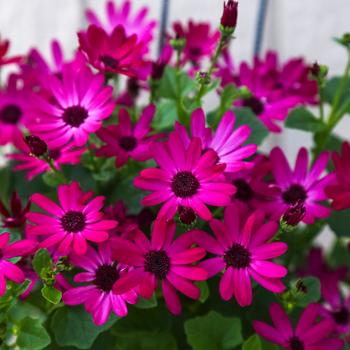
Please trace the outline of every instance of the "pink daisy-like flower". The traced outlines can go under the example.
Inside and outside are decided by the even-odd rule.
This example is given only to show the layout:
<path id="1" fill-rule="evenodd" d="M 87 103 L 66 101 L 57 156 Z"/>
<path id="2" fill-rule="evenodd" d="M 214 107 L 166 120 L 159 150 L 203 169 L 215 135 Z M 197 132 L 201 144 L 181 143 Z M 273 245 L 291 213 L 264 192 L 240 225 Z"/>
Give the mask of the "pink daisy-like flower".
<path id="1" fill-rule="evenodd" d="M 200 291 L 198 287 L 193 284 L 193 281 L 207 280 L 207 272 L 203 269 L 192 264 L 199 261 L 205 254 L 204 248 L 192 247 L 193 242 L 190 236 L 185 233 L 173 241 L 174 235 L 176 230 L 176 226 L 174 222 L 163 219 L 159 219 L 154 222 L 152 229 L 151 241 L 139 230 L 135 235 L 134 242 L 119 238 L 111 238 L 112 255 L 116 260 L 127 265 L 135 267 L 131 270 L 114 284 L 113 291 L 118 294 L 122 294 L 138 286 L 140 295 L 147 299 L 151 298 L 157 287 L 158 282 L 161 283 L 163 294 L 167 307 L 173 314 L 177 315 L 181 313 L 181 303 L 176 291 L 177 290 L 192 299 L 198 299 L 200 296 Z"/>
<path id="2" fill-rule="evenodd" d="M 149 72 L 149 65 L 142 61 L 143 43 L 138 42 L 137 34 L 127 35 L 123 26 L 118 26 L 114 28 L 112 32 L 108 34 L 101 28 L 94 25 L 90 25 L 86 32 L 78 32 L 80 48 L 86 55 L 91 65 L 103 72 L 108 72 L 121 74 L 142 79 L 145 79 Z"/>
<path id="3" fill-rule="evenodd" d="M 10 46 L 10 44 L 9 40 L 2 40 L 0 37 L 0 67 L 3 66 L 14 63 L 19 63 L 23 58 L 20 56 L 18 56 L 6 57 L 7 54 Z"/>
<path id="4" fill-rule="evenodd" d="M 288 272 L 286 268 L 268 260 L 281 256 L 287 251 L 287 244 L 280 242 L 269 242 L 278 230 L 278 223 L 270 221 L 265 223 L 265 217 L 263 211 L 256 211 L 247 217 L 237 205 L 233 204 L 225 209 L 224 216 L 224 222 L 214 219 L 209 222 L 211 228 L 215 235 L 215 238 L 203 231 L 195 230 L 191 232 L 193 238 L 197 244 L 216 256 L 208 259 L 201 263 L 200 266 L 206 269 L 210 278 L 221 271 L 225 271 L 220 281 L 219 291 L 222 299 L 229 300 L 234 296 L 240 306 L 249 306 L 252 302 L 252 293 L 251 278 L 266 289 L 276 293 L 284 292 L 285 288 L 281 280 Z"/>
<path id="5" fill-rule="evenodd" d="M 210 57 L 213 53 L 220 37 L 220 32 L 217 30 L 211 31 L 210 25 L 207 23 L 195 23 L 191 20 L 190 20 L 187 27 L 183 26 L 180 22 L 176 22 L 173 24 L 173 28 L 176 38 L 186 38 L 185 47 L 183 53 L 184 54 L 183 63 L 190 62 L 194 65 L 198 66 L 201 60 L 205 57 Z"/>
<path id="6" fill-rule="evenodd" d="M 138 10 L 138 12 L 133 15 L 131 13 L 131 2 L 128 0 L 124 0 L 119 8 L 115 5 L 113 1 L 108 1 L 106 4 L 106 11 L 107 21 L 104 25 L 92 10 L 86 10 L 86 16 L 89 23 L 103 28 L 109 34 L 113 32 L 114 28 L 120 25 L 124 27 L 127 36 L 136 34 L 140 43 L 143 45 L 142 53 L 147 53 L 149 49 L 149 46 L 153 38 L 153 32 L 156 26 L 156 20 L 147 20 L 148 9 L 147 7 L 143 7 Z"/>
<path id="7" fill-rule="evenodd" d="M 23 240 L 19 241 L 9 244 L 10 237 L 10 233 L 5 232 L 5 233 L 0 234 L 0 297 L 6 293 L 6 278 L 18 284 L 23 283 L 25 279 L 25 275 L 21 269 L 13 263 L 11 262 L 11 258 L 20 257 L 25 255 L 33 250 L 37 245 L 37 243 L 31 240 Z"/>
<path id="8" fill-rule="evenodd" d="M 325 191 L 328 197 L 333 200 L 332 204 L 332 208 L 336 210 L 343 210 L 350 207 L 350 145 L 347 141 L 342 144 L 342 151 L 339 156 L 335 151 L 332 156 L 332 157 L 335 168 L 335 173 L 336 179 L 335 183 L 326 187 Z"/>
<path id="9" fill-rule="evenodd" d="M 27 96 L 25 92 L 21 90 L 17 90 L 15 81 L 11 75 L 8 82 L 8 86 L 6 90 L 0 91 L 0 145 L 11 143 L 17 146 L 22 142 L 22 130 L 29 124 Z"/>
<path id="10" fill-rule="evenodd" d="M 103 206 L 105 198 L 101 196 L 96 197 L 88 203 L 87 202 L 91 194 L 83 193 L 78 183 L 74 182 L 69 185 L 60 185 L 58 188 L 58 198 L 61 205 L 58 205 L 46 197 L 38 193 L 34 194 L 31 198 L 32 202 L 42 209 L 46 211 L 49 215 L 38 213 L 40 212 L 28 212 L 27 217 L 34 225 L 28 227 L 28 235 L 44 236 L 44 240 L 39 245 L 44 248 L 53 247 L 57 248 L 57 252 L 62 256 L 69 255 L 72 251 L 79 255 L 85 254 L 87 250 L 87 240 L 93 242 L 102 242 L 108 239 L 108 230 L 115 228 L 117 225 L 117 221 L 111 220 L 104 220 L 101 210 Z"/>
<path id="11" fill-rule="evenodd" d="M 235 118 L 233 112 L 229 111 L 224 114 L 213 136 L 211 129 L 205 126 L 206 120 L 204 112 L 202 109 L 197 109 L 192 113 L 191 120 L 191 131 L 192 137 L 199 137 L 202 143 L 202 147 L 206 150 L 212 150 L 216 152 L 218 158 L 217 163 L 221 164 L 226 164 L 225 172 L 229 173 L 239 171 L 245 169 L 252 168 L 253 164 L 252 162 L 244 161 L 244 159 L 250 157 L 256 152 L 257 146 L 253 144 L 242 146 L 250 135 L 251 129 L 246 124 L 234 130 Z M 190 144 L 190 140 L 185 127 L 178 123 L 176 125 L 176 129 L 179 133 L 186 147 Z"/>
<path id="12" fill-rule="evenodd" d="M 109 243 L 99 244 L 98 251 L 89 247 L 85 256 L 72 256 L 70 262 L 74 265 L 83 269 L 85 271 L 74 275 L 74 281 L 78 283 L 89 283 L 84 285 L 67 290 L 63 295 L 63 302 L 68 305 L 75 305 L 84 304 L 86 311 L 92 314 L 93 320 L 96 325 L 102 325 L 107 321 L 112 309 L 120 318 L 126 316 L 128 312 L 126 303 L 135 304 L 138 298 L 136 292 L 132 289 L 120 295 L 114 294 L 112 290 L 114 283 L 127 274 L 128 268 L 111 259 L 111 252 Z"/>
<path id="13" fill-rule="evenodd" d="M 19 148 L 21 152 L 19 153 L 8 154 L 7 157 L 18 162 L 13 169 L 19 171 L 23 170 L 27 171 L 26 176 L 27 180 L 32 180 L 36 176 L 43 173 L 50 171 L 51 169 L 47 162 L 44 160 L 31 155 L 30 151 L 27 145 L 22 142 Z M 75 148 L 73 144 L 70 143 L 60 148 L 49 150 L 48 155 L 53 161 L 54 165 L 56 169 L 60 169 L 62 164 L 79 164 L 81 155 L 85 152 L 85 148 Z"/>
<path id="14" fill-rule="evenodd" d="M 151 168 L 142 170 L 140 174 L 134 181 L 135 186 L 144 190 L 148 190 L 154 192 L 147 196 L 142 200 L 142 204 L 146 206 L 151 206 L 164 203 L 158 214 L 159 217 L 164 216 L 170 219 L 174 216 L 179 206 L 193 209 L 199 217 L 205 220 L 211 220 L 212 214 L 206 205 L 221 206 L 227 206 L 230 202 L 230 197 L 235 191 L 234 185 L 218 181 L 222 179 L 222 175 L 225 168 L 225 164 L 216 164 L 217 160 L 217 155 L 215 151 L 209 150 L 203 154 L 201 142 L 199 138 L 193 138 L 187 148 L 184 146 L 177 132 L 173 132 L 166 143 L 153 143 L 150 148 L 153 152 L 153 156 L 160 168 Z"/>
<path id="15" fill-rule="evenodd" d="M 148 105 L 143 111 L 138 122 L 137 122 L 133 128 L 130 117 L 128 113 L 125 109 L 120 109 L 118 116 L 119 121 L 118 125 L 110 125 L 105 128 L 100 129 L 97 133 L 97 135 L 106 145 L 97 150 L 96 155 L 99 156 L 116 157 L 116 166 L 119 167 L 123 166 L 127 161 L 129 157 L 137 161 L 142 162 L 153 157 L 149 147 L 151 142 L 158 138 L 160 135 L 149 136 L 151 129 L 151 123 L 153 119 L 155 111 L 155 105 Z"/>
<path id="16" fill-rule="evenodd" d="M 78 70 L 75 65 L 67 65 L 63 68 L 61 80 L 54 75 L 47 76 L 47 84 L 55 101 L 49 101 L 38 95 L 32 95 L 32 102 L 31 113 L 33 117 L 33 121 L 28 127 L 33 134 L 38 136 L 45 140 L 51 149 L 56 149 L 65 145 L 73 139 L 77 146 L 83 146 L 87 141 L 90 133 L 96 132 L 102 126 L 102 121 L 110 116 L 114 109 L 114 102 L 111 100 L 113 88 L 110 86 L 104 86 L 104 76 L 100 74 L 95 75 L 85 65 L 81 65 Z"/>
<path id="17" fill-rule="evenodd" d="M 305 206 L 306 212 L 302 221 L 307 224 L 312 224 L 316 218 L 327 218 L 330 214 L 330 209 L 319 203 L 327 199 L 324 190 L 326 186 L 333 182 L 334 176 L 332 173 L 322 177 L 322 174 L 326 168 L 328 162 L 329 156 L 327 152 L 322 153 L 308 172 L 308 153 L 306 148 L 301 148 L 298 154 L 294 171 L 292 171 L 285 156 L 280 148 L 276 147 L 271 151 L 270 158 L 272 166 L 272 171 L 276 184 L 280 189 L 275 196 L 268 201 L 261 203 L 261 207 L 270 213 L 274 219 L 279 220 L 282 215 L 289 207 L 294 205 L 299 201 L 303 202 Z"/>
<path id="18" fill-rule="evenodd" d="M 334 330 L 334 323 L 328 319 L 321 319 L 318 323 L 317 320 L 320 315 L 320 306 L 317 304 L 310 304 L 305 308 L 294 331 L 288 316 L 281 306 L 276 303 L 272 303 L 269 309 L 270 316 L 273 322 L 273 327 L 264 322 L 258 321 L 253 321 L 253 326 L 257 334 L 269 341 L 278 345 L 288 350 L 341 350 L 344 344 L 343 341 L 332 337 L 332 333 Z"/>

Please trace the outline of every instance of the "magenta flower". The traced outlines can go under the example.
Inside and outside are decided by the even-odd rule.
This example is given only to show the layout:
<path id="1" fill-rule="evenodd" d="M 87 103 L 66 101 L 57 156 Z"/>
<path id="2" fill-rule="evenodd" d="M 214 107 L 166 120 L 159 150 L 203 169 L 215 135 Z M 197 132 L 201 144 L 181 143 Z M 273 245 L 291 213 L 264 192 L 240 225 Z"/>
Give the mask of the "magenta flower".
<path id="1" fill-rule="evenodd" d="M 127 36 L 135 34 L 138 36 L 139 43 L 142 43 L 143 47 L 142 53 L 147 53 L 151 42 L 153 38 L 153 32 L 156 26 L 156 21 L 147 19 L 148 9 L 147 7 L 143 7 L 138 10 L 138 12 L 133 15 L 131 13 L 131 2 L 128 0 L 124 0 L 118 9 L 115 5 L 113 1 L 108 1 L 106 4 L 106 13 L 107 21 L 105 24 L 101 22 L 94 12 L 91 10 L 86 10 L 86 16 L 89 23 L 103 28 L 109 35 L 118 26 L 123 26 Z"/>
<path id="2" fill-rule="evenodd" d="M 33 134 L 38 136 L 48 143 L 49 148 L 56 149 L 65 145 L 73 139 L 76 146 L 83 146 L 87 141 L 90 133 L 96 132 L 102 126 L 102 121 L 110 116 L 114 109 L 114 104 L 111 100 L 113 90 L 111 86 L 104 86 L 104 76 L 100 74 L 94 75 L 89 68 L 82 64 L 78 68 L 74 65 L 65 65 L 62 72 L 62 80 L 53 75 L 47 76 L 47 84 L 50 88 L 50 92 L 54 98 L 49 101 L 38 95 L 32 95 L 32 106 L 31 113 L 33 117 L 33 122 L 28 127 Z"/>
<path id="3" fill-rule="evenodd" d="M 7 154 L 7 157 L 18 162 L 13 169 L 19 171 L 23 170 L 27 171 L 26 176 L 27 180 L 32 180 L 36 176 L 43 173 L 50 171 L 50 167 L 46 161 L 40 158 L 38 158 L 30 154 L 28 146 L 22 142 L 19 146 L 20 153 Z M 66 164 L 76 164 L 80 163 L 80 157 L 84 152 L 86 148 L 78 148 L 74 147 L 74 144 L 70 143 L 66 145 L 59 148 L 53 149 L 48 151 L 48 155 L 53 161 L 55 167 L 59 170 L 61 169 L 61 165 Z"/>
<path id="4" fill-rule="evenodd" d="M 158 282 L 161 283 L 163 294 L 167 307 L 173 314 L 177 315 L 181 313 L 181 303 L 176 291 L 177 290 L 192 299 L 198 299 L 200 295 L 200 289 L 192 283 L 194 281 L 207 280 L 207 274 L 205 270 L 192 264 L 198 262 L 205 254 L 204 248 L 192 247 L 193 242 L 190 236 L 185 233 L 173 241 L 176 228 L 174 221 L 167 221 L 163 219 L 159 219 L 154 222 L 152 229 L 151 241 L 140 231 L 137 232 L 133 242 L 120 238 L 114 238 L 111 240 L 112 256 L 118 261 L 127 265 L 135 267 L 131 270 L 114 284 L 113 291 L 118 294 L 122 294 L 138 286 L 140 295 L 147 299 L 151 298 L 155 291 Z"/>
<path id="5" fill-rule="evenodd" d="M 224 214 L 224 222 L 214 219 L 209 222 L 211 228 L 215 235 L 215 238 L 203 231 L 196 230 L 192 231 L 192 236 L 196 243 L 216 256 L 203 261 L 200 265 L 208 271 L 209 277 L 211 277 L 222 271 L 224 272 L 220 282 L 219 292 L 222 299 L 229 300 L 234 296 L 240 306 L 249 306 L 252 302 L 252 293 L 251 278 L 266 289 L 276 293 L 280 293 L 284 291 L 285 287 L 280 279 L 288 273 L 286 268 L 268 260 L 278 257 L 287 251 L 287 244 L 280 242 L 269 242 L 274 236 L 278 229 L 278 223 L 270 221 L 265 223 L 265 217 L 262 211 L 255 211 L 248 217 L 241 212 L 238 206 L 233 204 L 226 208 Z"/>
<path id="6" fill-rule="evenodd" d="M 149 66 L 142 60 L 143 44 L 138 41 L 138 36 L 135 34 L 127 35 L 123 26 L 118 26 L 114 28 L 111 34 L 107 34 L 103 29 L 94 25 L 90 25 L 86 32 L 78 32 L 80 48 L 86 55 L 90 64 L 97 69 L 103 72 L 108 72 L 121 74 L 142 79 L 145 79 L 149 72 Z"/>
<path id="7" fill-rule="evenodd" d="M 175 37 L 180 38 L 185 38 L 186 41 L 185 46 L 183 53 L 184 53 L 183 63 L 190 62 L 194 65 L 197 66 L 203 58 L 210 57 L 213 53 L 220 37 L 220 32 L 216 30 L 212 32 L 209 24 L 200 22 L 195 24 L 192 20 L 190 20 L 187 27 L 185 27 L 179 22 L 175 22 L 173 25 L 173 29 L 175 33 Z"/>
<path id="8" fill-rule="evenodd" d="M 10 203 L 10 207 L 8 209 L 5 205 L 0 198 L 0 216 L 2 216 L 2 227 L 6 227 L 10 228 L 21 227 L 25 224 L 26 220 L 26 213 L 30 210 L 31 202 L 29 200 L 23 209 L 22 205 L 21 200 L 17 192 L 13 192 Z"/>
<path id="9" fill-rule="evenodd" d="M 206 127 L 206 120 L 204 112 L 202 109 L 197 109 L 192 113 L 191 120 L 191 129 L 192 137 L 197 137 L 201 140 L 203 148 L 207 150 L 209 149 L 215 151 L 218 158 L 217 163 L 222 164 L 226 164 L 225 173 L 234 172 L 245 169 L 252 168 L 253 164 L 252 162 L 244 161 L 244 159 L 250 157 L 256 152 L 257 146 L 252 144 L 242 146 L 246 141 L 250 135 L 251 129 L 246 124 L 234 130 L 235 118 L 234 114 L 230 111 L 226 112 L 223 116 L 216 131 L 213 136 L 210 128 Z M 185 127 L 177 123 L 176 129 L 183 140 L 185 146 L 189 146 L 190 140 Z"/>
<path id="10" fill-rule="evenodd" d="M 86 311 L 92 314 L 93 320 L 96 325 L 101 325 L 107 322 L 109 316 L 112 310 L 120 317 L 126 316 L 128 312 L 126 303 L 135 304 L 138 298 L 136 292 L 132 289 L 118 296 L 112 292 L 113 284 L 127 274 L 127 268 L 113 260 L 111 257 L 110 247 L 108 243 L 99 244 L 98 251 L 89 247 L 85 256 L 72 256 L 69 262 L 85 271 L 74 275 L 74 281 L 78 283 L 89 283 L 84 285 L 69 289 L 63 295 L 63 302 L 68 305 L 75 305 L 84 304 Z"/>
<path id="11" fill-rule="evenodd" d="M 334 330 L 334 322 L 327 319 L 323 319 L 318 322 L 316 321 L 320 315 L 320 306 L 316 304 L 310 304 L 303 312 L 294 331 L 288 316 L 281 306 L 276 303 L 272 303 L 269 310 L 270 315 L 273 322 L 273 327 L 261 321 L 254 321 L 253 326 L 256 332 L 265 339 L 282 347 L 288 350 L 341 350 L 344 344 L 342 340 L 331 337 Z"/>
<path id="12" fill-rule="evenodd" d="M 291 170 L 287 160 L 281 149 L 277 147 L 271 151 L 270 158 L 272 165 L 272 171 L 276 184 L 280 189 L 276 195 L 268 201 L 261 203 L 262 208 L 268 211 L 274 219 L 279 220 L 280 218 L 290 206 L 294 206 L 299 201 L 304 203 L 306 212 L 302 221 L 307 224 L 312 224 L 316 218 L 327 218 L 330 214 L 330 209 L 318 203 L 327 199 L 324 190 L 327 185 L 333 182 L 334 178 L 333 173 L 322 177 L 322 174 L 326 168 L 329 156 L 327 152 L 323 152 L 318 158 L 308 172 L 308 153 L 306 148 L 301 148 L 298 154 L 294 171 Z"/>
<path id="13" fill-rule="evenodd" d="M 134 185 L 139 188 L 154 192 L 147 196 L 142 200 L 142 204 L 146 206 L 151 206 L 164 203 L 159 212 L 158 217 L 164 216 L 170 219 L 174 216 L 179 206 L 192 208 L 201 219 L 208 220 L 212 218 L 212 214 L 206 205 L 221 206 L 227 206 L 230 202 L 230 197 L 235 191 L 234 186 L 220 181 L 226 164 L 216 164 L 217 160 L 217 155 L 215 151 L 209 150 L 204 153 L 201 144 L 200 139 L 194 137 L 186 148 L 176 132 L 170 134 L 169 139 L 166 143 L 153 143 L 150 148 L 153 152 L 153 156 L 160 168 L 151 168 L 142 170 L 140 174 L 134 181 Z"/>
<path id="14" fill-rule="evenodd" d="M 342 151 L 340 155 L 334 152 L 332 156 L 335 169 L 335 173 L 336 179 L 335 183 L 330 185 L 325 188 L 325 191 L 328 197 L 333 200 L 332 204 L 332 208 L 336 210 L 342 210 L 350 207 L 350 145 L 347 141 L 342 144 Z"/>
<path id="15" fill-rule="evenodd" d="M 14 80 L 10 77 L 7 90 L 0 91 L 0 146 L 10 143 L 14 144 L 16 146 L 23 142 L 22 130 L 28 126 L 29 122 L 27 96 L 26 93 L 18 89 L 17 91 Z"/>
<path id="16" fill-rule="evenodd" d="M 25 275 L 21 269 L 13 263 L 11 262 L 11 258 L 19 257 L 23 256 L 32 251 L 37 245 L 37 243 L 31 240 L 23 240 L 19 241 L 9 244 L 10 237 L 10 233 L 5 232 L 5 233 L 0 234 L 0 297 L 6 293 L 6 278 L 18 284 L 23 283 L 25 279 Z"/>
<path id="17" fill-rule="evenodd" d="M 21 56 L 17 56 L 7 57 L 6 56 L 8 52 L 10 47 L 10 43 L 9 40 L 1 40 L 1 37 L 0 39 L 0 69 L 2 65 L 3 66 L 14 63 L 18 63 L 23 59 Z"/>
<path id="18" fill-rule="evenodd" d="M 235 28 L 237 24 L 238 10 L 238 2 L 231 0 L 226 1 L 228 2 L 224 2 L 224 6 L 223 13 L 221 18 L 220 23 L 224 28 Z"/>
<path id="19" fill-rule="evenodd" d="M 57 248 L 57 252 L 62 256 L 68 255 L 73 252 L 79 255 L 85 254 L 87 250 L 87 241 L 99 243 L 108 239 L 108 230 L 115 228 L 117 226 L 117 222 L 113 220 L 104 220 L 101 210 L 103 206 L 105 198 L 101 196 L 96 197 L 87 204 L 90 194 L 83 193 L 78 183 L 74 182 L 69 185 L 60 185 L 58 188 L 58 198 L 61 205 L 58 205 L 46 197 L 38 193 L 32 195 L 31 201 L 50 215 L 42 214 L 38 212 L 28 212 L 27 217 L 34 225 L 28 227 L 28 234 L 33 235 L 44 236 L 44 240 L 39 245 L 44 248 L 53 247 Z"/>
<path id="20" fill-rule="evenodd" d="M 128 112 L 124 109 L 120 109 L 118 115 L 119 121 L 118 125 L 110 125 L 105 128 L 100 129 L 97 133 L 98 137 L 107 144 L 96 151 L 97 156 L 116 157 L 116 166 L 119 167 L 123 166 L 127 161 L 129 157 L 137 161 L 142 162 L 153 157 L 149 147 L 150 143 L 162 135 L 156 135 L 150 136 L 151 126 L 155 111 L 155 105 L 150 105 L 143 110 L 143 111 L 138 122 L 137 122 L 133 128 Z"/>

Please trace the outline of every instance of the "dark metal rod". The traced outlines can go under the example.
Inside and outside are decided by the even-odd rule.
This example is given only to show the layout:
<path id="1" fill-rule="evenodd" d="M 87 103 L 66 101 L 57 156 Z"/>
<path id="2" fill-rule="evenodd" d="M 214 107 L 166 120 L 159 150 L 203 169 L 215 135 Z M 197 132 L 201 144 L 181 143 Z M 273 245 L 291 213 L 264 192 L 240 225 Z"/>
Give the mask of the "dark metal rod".
<path id="1" fill-rule="evenodd" d="M 264 35 L 266 18 L 267 11 L 268 5 L 268 0 L 260 0 L 260 4 L 258 12 L 257 20 L 256 25 L 255 39 L 254 46 L 254 56 L 259 56 L 261 52 L 262 44 Z"/>
<path id="2" fill-rule="evenodd" d="M 158 54 L 160 55 L 165 43 L 166 32 L 168 23 L 168 19 L 170 3 L 170 0 L 162 0 L 161 14 L 160 21 L 159 41 L 158 50 Z"/>

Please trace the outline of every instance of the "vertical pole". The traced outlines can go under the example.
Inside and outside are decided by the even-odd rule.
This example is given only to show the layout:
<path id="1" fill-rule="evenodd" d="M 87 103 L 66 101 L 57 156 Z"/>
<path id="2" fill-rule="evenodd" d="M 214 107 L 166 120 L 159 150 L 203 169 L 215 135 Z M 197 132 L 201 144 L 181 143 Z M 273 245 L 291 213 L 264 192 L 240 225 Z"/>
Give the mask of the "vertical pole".
<path id="1" fill-rule="evenodd" d="M 260 4 L 257 18 L 255 35 L 254 50 L 254 56 L 259 56 L 261 52 L 262 44 L 264 33 L 268 4 L 268 0 L 260 0 Z"/>
<path id="2" fill-rule="evenodd" d="M 169 8 L 170 4 L 170 0 L 161 0 L 162 2 L 160 20 L 160 30 L 159 35 L 158 50 L 158 54 L 160 55 L 165 43 L 165 38 L 168 22 Z"/>

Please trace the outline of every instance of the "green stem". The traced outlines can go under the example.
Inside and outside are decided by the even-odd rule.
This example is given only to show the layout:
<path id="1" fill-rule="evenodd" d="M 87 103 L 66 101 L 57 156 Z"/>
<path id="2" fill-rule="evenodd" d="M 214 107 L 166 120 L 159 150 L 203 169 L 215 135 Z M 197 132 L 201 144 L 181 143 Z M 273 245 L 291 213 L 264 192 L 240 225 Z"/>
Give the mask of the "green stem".
<path id="1" fill-rule="evenodd" d="M 89 152 L 90 163 L 93 169 L 93 172 L 96 173 L 99 171 L 98 165 L 97 164 L 95 160 L 95 156 L 93 151 L 92 146 L 89 140 L 88 140 L 87 144 L 88 154 Z"/>
<path id="2" fill-rule="evenodd" d="M 47 157 L 45 159 L 47 163 L 50 167 L 50 168 L 57 178 L 63 183 L 68 183 L 68 181 L 64 174 L 55 167 L 54 162 L 52 158 Z"/>

